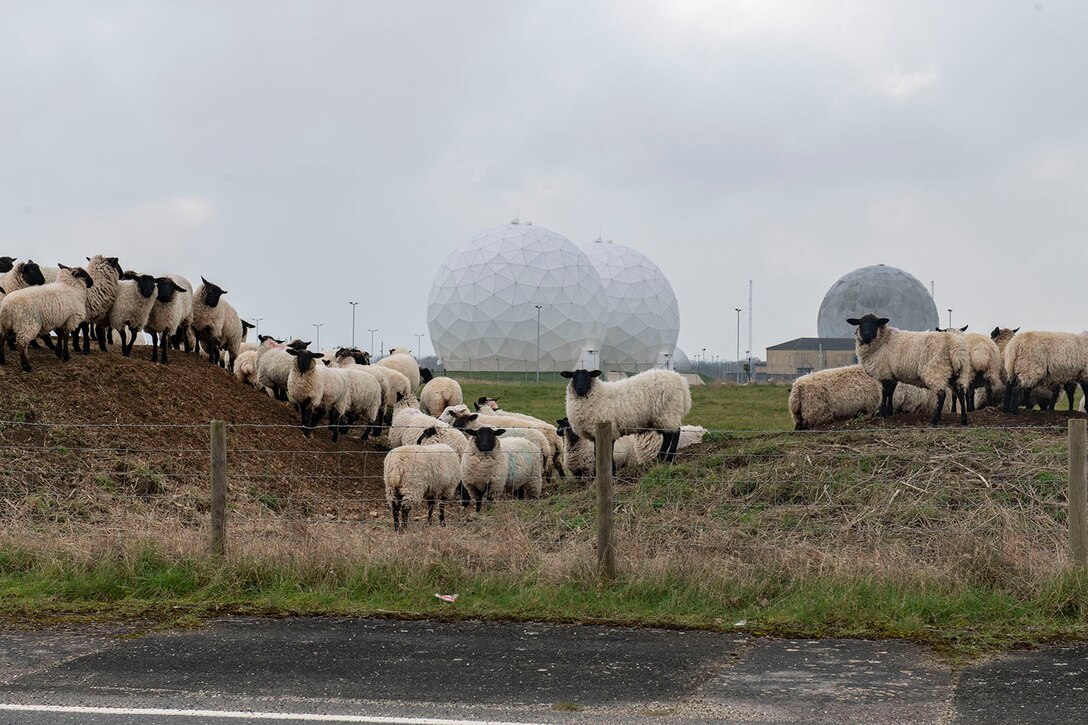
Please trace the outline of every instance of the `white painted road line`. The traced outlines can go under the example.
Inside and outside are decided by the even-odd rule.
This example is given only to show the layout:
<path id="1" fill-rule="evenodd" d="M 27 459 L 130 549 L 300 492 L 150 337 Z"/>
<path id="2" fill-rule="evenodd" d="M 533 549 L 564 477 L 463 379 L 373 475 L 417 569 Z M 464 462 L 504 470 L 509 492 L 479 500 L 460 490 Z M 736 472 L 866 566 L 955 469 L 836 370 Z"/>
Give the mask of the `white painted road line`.
<path id="1" fill-rule="evenodd" d="M 345 715 L 244 711 L 228 711 L 185 709 L 145 708 L 125 708 L 10 704 L 0 703 L 0 711 L 109 715 L 164 716 L 178 717 L 263 720 L 307 722 L 368 723 L 383 725 L 534 725 L 533 723 L 497 721 L 353 715 Z"/>

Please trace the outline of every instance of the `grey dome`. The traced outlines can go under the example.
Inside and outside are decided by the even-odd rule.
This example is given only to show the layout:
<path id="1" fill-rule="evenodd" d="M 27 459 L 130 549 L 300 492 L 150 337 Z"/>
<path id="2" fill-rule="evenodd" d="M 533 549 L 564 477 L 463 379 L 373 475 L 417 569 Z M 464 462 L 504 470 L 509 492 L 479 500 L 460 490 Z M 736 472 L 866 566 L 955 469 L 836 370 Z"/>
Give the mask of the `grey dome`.
<path id="1" fill-rule="evenodd" d="M 676 347 L 673 353 L 671 361 L 671 368 L 678 372 L 687 373 L 692 371 L 692 365 L 686 353 L 680 348 Z"/>
<path id="2" fill-rule="evenodd" d="M 883 265 L 875 265 L 855 270 L 845 275 L 833 284 L 824 297 L 818 313 L 818 333 L 820 337 L 839 338 L 854 337 L 854 328 L 845 322 L 848 317 L 860 317 L 870 312 L 889 318 L 891 325 L 900 329 L 918 331 L 931 330 L 939 324 L 939 316 L 932 297 L 924 285 L 910 274 L 897 268 Z"/>

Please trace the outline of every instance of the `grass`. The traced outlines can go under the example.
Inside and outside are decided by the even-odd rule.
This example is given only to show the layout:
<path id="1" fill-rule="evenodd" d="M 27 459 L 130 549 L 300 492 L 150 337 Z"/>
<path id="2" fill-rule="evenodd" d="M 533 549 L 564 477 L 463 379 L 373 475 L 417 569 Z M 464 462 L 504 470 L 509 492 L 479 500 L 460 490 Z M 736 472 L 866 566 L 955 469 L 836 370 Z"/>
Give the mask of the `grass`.
<path id="1" fill-rule="evenodd" d="M 284 454 L 255 466 L 240 452 L 232 460 L 228 559 L 207 558 L 206 454 L 198 450 L 191 461 L 138 449 L 93 460 L 74 439 L 45 446 L 22 425 L 0 432 L 13 459 L 0 474 L 0 617 L 46 623 L 58 617 L 155 620 L 167 626 L 189 625 L 223 613 L 509 619 L 685 627 L 804 637 L 898 637 L 928 643 L 954 657 L 1058 639 L 1088 638 L 1088 575 L 1069 564 L 1066 540 L 1065 429 L 868 428 L 807 434 L 790 433 L 783 385 L 693 387 L 692 421 L 717 431 L 703 446 L 685 450 L 675 465 L 651 467 L 617 482 L 615 515 L 619 579 L 605 584 L 595 574 L 596 513 L 593 486 L 572 480 L 551 484 L 541 500 L 498 502 L 478 518 L 458 509 L 448 512 L 450 526 L 428 528 L 416 517 L 405 535 L 392 533 L 380 494 L 380 459 L 353 471 L 355 457 Z M 562 416 L 562 384 L 464 382 L 466 399 L 498 394 L 504 406 L 550 419 Z M 436 600 L 434 593 L 459 593 L 454 605 Z"/>

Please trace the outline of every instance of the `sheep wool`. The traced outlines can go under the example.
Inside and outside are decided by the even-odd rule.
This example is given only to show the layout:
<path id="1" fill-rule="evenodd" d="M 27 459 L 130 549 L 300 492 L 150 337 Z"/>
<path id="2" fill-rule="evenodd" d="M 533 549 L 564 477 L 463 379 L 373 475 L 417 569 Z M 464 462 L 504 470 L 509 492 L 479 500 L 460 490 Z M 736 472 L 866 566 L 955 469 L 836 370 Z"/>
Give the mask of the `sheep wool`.
<path id="1" fill-rule="evenodd" d="M 32 259 L 12 265 L 11 269 L 0 276 L 0 288 L 4 289 L 7 294 L 32 286 L 39 286 L 46 283 L 40 267 Z"/>
<path id="2" fill-rule="evenodd" d="M 410 388 L 413 393 L 419 388 L 421 376 L 419 365 L 413 357 L 405 352 L 397 352 L 378 361 L 374 365 L 398 371 L 408 379 Z"/>
<path id="3" fill-rule="evenodd" d="M 411 510 L 426 501 L 428 506 L 428 524 L 432 519 L 434 504 L 438 503 L 440 524 L 444 523 L 445 501 L 453 500 L 461 477 L 461 460 L 457 453 L 448 445 L 436 443 L 427 445 L 409 445 L 394 449 L 386 455 L 383 468 L 386 499 L 393 515 L 394 529 L 401 530 L 406 527 Z"/>
<path id="4" fill-rule="evenodd" d="M 53 330 L 58 333 L 56 353 L 66 361 L 70 359 L 69 346 L 69 335 L 83 322 L 86 310 L 87 290 L 94 284 L 86 271 L 80 268 L 62 267 L 56 282 L 19 289 L 6 295 L 0 308 L 0 364 L 5 364 L 4 349 L 8 340 L 13 338 L 24 371 L 32 372 L 26 348 L 30 342 L 40 335 L 49 335 Z"/>
<path id="5" fill-rule="evenodd" d="M 249 385 L 253 387 L 257 387 L 257 352 L 254 350 L 247 350 L 240 353 L 236 362 L 234 369 L 234 375 L 239 382 Z"/>
<path id="6" fill-rule="evenodd" d="M 117 292 L 113 305 L 108 312 L 108 324 L 111 329 L 118 331 L 121 339 L 123 355 L 129 356 L 136 336 L 147 324 L 157 293 L 156 279 L 150 275 L 126 272 L 117 286 Z M 132 341 L 126 342 L 126 331 L 132 332 Z"/>
<path id="7" fill-rule="evenodd" d="M 460 384 L 451 377 L 435 377 L 424 385 L 420 395 L 421 410 L 431 415 L 437 416 L 449 406 L 463 404 L 463 394 Z"/>
<path id="8" fill-rule="evenodd" d="M 493 500 L 504 493 L 508 474 L 509 460 L 502 450 L 502 445 L 492 429 L 485 427 L 479 430 L 469 431 L 468 445 L 461 459 L 461 481 L 466 493 L 476 505 L 476 513 L 480 512 L 483 500 Z M 479 445 L 484 445 L 488 450 L 481 450 Z"/>
<path id="9" fill-rule="evenodd" d="M 144 329 L 152 337 L 152 361 L 157 363 L 159 356 L 159 348 L 162 347 L 162 364 L 168 364 L 168 351 L 172 340 L 184 326 L 188 326 L 192 312 L 192 302 L 191 287 L 182 285 L 178 281 L 179 277 L 172 275 L 165 275 L 156 279 L 156 295 Z"/>
<path id="10" fill-rule="evenodd" d="M 1088 336 L 1079 333 L 1030 331 L 1017 334 L 1008 343 L 1005 349 L 1005 366 L 1007 381 L 1007 391 L 1005 397 L 1005 408 L 1007 412 L 1017 412 L 1020 391 L 1057 386 L 1064 387 L 1069 397 L 1069 409 L 1072 410 L 1076 385 L 1080 385 L 1088 393 Z"/>

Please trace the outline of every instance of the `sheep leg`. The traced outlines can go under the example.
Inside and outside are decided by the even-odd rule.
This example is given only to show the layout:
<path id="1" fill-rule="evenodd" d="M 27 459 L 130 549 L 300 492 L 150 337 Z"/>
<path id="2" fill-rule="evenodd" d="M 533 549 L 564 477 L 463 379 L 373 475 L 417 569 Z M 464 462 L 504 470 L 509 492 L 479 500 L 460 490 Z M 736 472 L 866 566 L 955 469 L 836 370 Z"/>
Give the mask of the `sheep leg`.
<path id="1" fill-rule="evenodd" d="M 158 362 L 158 356 L 159 336 L 157 332 L 151 332 L 150 334 L 152 345 L 152 351 L 151 360 L 153 363 Z M 163 336 L 165 341 L 165 333 Z"/>
<path id="2" fill-rule="evenodd" d="M 1068 400 L 1069 405 L 1068 409 L 1069 413 L 1074 411 L 1074 401 L 1077 385 L 1076 383 L 1066 383 L 1064 387 Z"/>
<path id="3" fill-rule="evenodd" d="M 882 382 L 882 388 L 881 417 L 885 418 L 892 414 L 893 407 L 893 398 L 895 389 L 897 385 L 897 381 L 893 380 L 886 380 Z"/>
<path id="4" fill-rule="evenodd" d="M 677 453 L 680 436 L 680 429 L 672 430 L 671 439 L 669 457 L 670 462 L 674 461 Z"/>
<path id="5" fill-rule="evenodd" d="M 1004 413 L 1014 413 L 1015 409 L 1014 402 L 1016 398 L 1017 378 L 1012 376 L 1009 380 L 1006 386 L 1002 403 L 1002 409 Z"/>
<path id="6" fill-rule="evenodd" d="M 51 350 L 55 350 L 54 343 L 49 335 L 44 335 L 40 338 L 47 348 Z"/>
<path id="7" fill-rule="evenodd" d="M 937 394 L 937 400 L 934 412 L 931 419 L 931 423 L 935 425 L 939 423 L 940 421 L 943 408 L 947 395 L 946 389 L 942 388 Z"/>
<path id="8" fill-rule="evenodd" d="M 435 500 L 432 498 L 427 500 L 427 522 L 430 526 L 432 523 L 433 512 L 435 507 Z"/>
<path id="9" fill-rule="evenodd" d="M 659 431 L 662 437 L 661 445 L 657 457 L 659 461 L 668 461 L 669 440 L 668 433 L 664 431 Z M 613 475 L 615 475 L 615 471 L 614 456 L 613 459 Z M 613 447 L 615 442 L 613 441 Z"/>
<path id="10" fill-rule="evenodd" d="M 967 400 L 965 388 L 961 386 L 956 386 L 954 393 L 960 400 L 961 403 L 960 408 L 960 425 L 967 425 L 968 421 L 967 414 Z"/>
<path id="11" fill-rule="evenodd" d="M 304 436 L 309 437 L 313 431 L 309 427 L 311 420 L 310 405 L 306 402 L 300 402 L 298 405 L 301 418 L 301 426 Z"/>
<path id="12" fill-rule="evenodd" d="M 405 531 L 408 523 L 408 518 L 410 510 L 408 506 L 402 503 L 400 509 L 400 530 Z"/>
<path id="13" fill-rule="evenodd" d="M 974 412 L 976 409 L 974 400 L 977 387 L 975 383 L 971 383 L 967 388 L 966 393 L 966 404 L 968 412 Z"/>
<path id="14" fill-rule="evenodd" d="M 6 365 L 6 355 L 5 351 L 6 345 L 6 340 L 0 337 L 0 365 Z"/>
<path id="15" fill-rule="evenodd" d="M 58 344 L 49 348 L 53 350 L 58 360 L 63 360 L 64 348 L 62 344 L 60 344 L 58 339 Z M 63 335 L 63 334 L 59 329 L 53 330 L 59 335 Z M 49 336 L 42 336 L 43 340 L 44 339 Z"/>
<path id="16" fill-rule="evenodd" d="M 27 344 L 17 342 L 16 346 L 20 357 L 20 360 L 23 371 L 28 373 L 33 371 L 29 360 L 27 348 Z"/>
<path id="17" fill-rule="evenodd" d="M 390 502 L 390 503 L 393 520 L 394 530 L 399 532 L 400 528 L 399 520 L 400 506 L 400 500 L 396 498 Z"/>
<path id="18" fill-rule="evenodd" d="M 61 330 L 57 331 L 58 336 L 57 347 L 58 355 L 64 362 L 68 362 L 71 358 L 69 344 L 69 339 L 68 334 Z"/>

